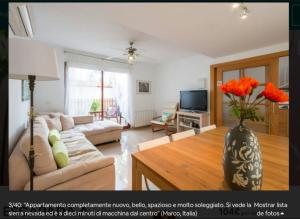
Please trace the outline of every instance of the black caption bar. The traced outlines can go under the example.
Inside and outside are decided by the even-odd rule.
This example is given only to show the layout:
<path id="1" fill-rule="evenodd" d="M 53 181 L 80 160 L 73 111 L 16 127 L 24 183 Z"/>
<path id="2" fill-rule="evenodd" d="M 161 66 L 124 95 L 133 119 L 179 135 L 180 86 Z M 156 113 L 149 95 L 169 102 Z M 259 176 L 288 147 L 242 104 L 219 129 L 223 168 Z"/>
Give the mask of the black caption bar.
<path id="1" fill-rule="evenodd" d="M 297 199 L 300 193 L 299 189 L 291 192 L 74 192 L 14 192 L 2 191 L 1 204 L 1 210 L 0 217 L 6 218 L 29 217 L 70 217 L 74 218 L 97 217 L 105 218 L 110 217 L 135 217 L 139 218 L 143 217 L 148 218 L 165 217 L 186 218 L 252 218 L 256 217 L 263 218 L 292 218 L 292 215 L 297 215 Z"/>

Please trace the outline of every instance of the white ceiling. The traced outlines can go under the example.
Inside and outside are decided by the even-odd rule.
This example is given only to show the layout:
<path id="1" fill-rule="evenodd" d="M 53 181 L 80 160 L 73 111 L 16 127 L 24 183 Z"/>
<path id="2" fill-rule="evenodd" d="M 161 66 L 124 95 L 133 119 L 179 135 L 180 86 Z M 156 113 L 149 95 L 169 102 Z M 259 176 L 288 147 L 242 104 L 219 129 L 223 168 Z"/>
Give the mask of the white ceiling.
<path id="1" fill-rule="evenodd" d="M 251 12 L 246 20 L 239 19 L 239 12 L 232 10 L 230 3 L 32 3 L 32 18 L 35 22 L 35 39 L 58 45 L 66 48 L 110 56 L 119 56 L 123 53 L 122 49 L 128 47 L 128 40 L 134 40 L 140 53 L 148 57 L 139 60 L 154 62 L 164 62 L 200 53 L 215 58 L 284 42 L 288 42 L 288 3 L 245 3 Z"/>

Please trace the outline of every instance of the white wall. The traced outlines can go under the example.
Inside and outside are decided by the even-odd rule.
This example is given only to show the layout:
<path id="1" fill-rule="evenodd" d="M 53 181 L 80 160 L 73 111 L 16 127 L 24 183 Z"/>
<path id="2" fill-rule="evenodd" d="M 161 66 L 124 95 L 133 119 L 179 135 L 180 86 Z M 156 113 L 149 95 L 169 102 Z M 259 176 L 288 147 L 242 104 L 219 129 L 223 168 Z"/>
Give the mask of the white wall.
<path id="1" fill-rule="evenodd" d="M 34 95 L 34 99 L 35 111 L 37 112 L 41 112 L 58 111 L 63 112 L 64 110 L 64 54 L 63 49 L 59 48 L 56 48 L 56 52 L 57 56 L 59 72 L 60 76 L 60 80 L 52 81 L 36 81 L 35 86 Z"/>
<path id="2" fill-rule="evenodd" d="M 132 87 L 133 101 L 134 109 L 137 110 L 149 110 L 154 109 L 154 101 L 153 86 L 155 82 L 154 81 L 154 73 L 156 65 L 136 63 L 132 66 L 130 71 L 132 75 L 131 77 L 132 81 Z M 150 94 L 138 94 L 136 91 L 136 84 L 137 80 L 139 80 L 150 81 L 152 86 L 152 90 Z"/>
<path id="3" fill-rule="evenodd" d="M 155 109 L 157 114 L 160 114 L 164 106 L 167 102 L 174 101 L 179 102 L 179 90 L 188 90 L 199 89 L 203 88 L 202 86 L 203 78 L 207 79 L 206 80 L 206 89 L 210 90 L 209 89 L 210 71 L 210 66 L 214 60 L 212 58 L 202 55 L 198 55 L 186 58 L 177 60 L 164 64 L 159 65 L 156 70 L 155 76 L 155 80 L 154 92 L 155 90 L 154 103 Z"/>
<path id="4" fill-rule="evenodd" d="M 30 104 L 29 101 L 22 101 L 22 89 L 21 80 L 15 80 L 9 79 L 9 153 L 13 149 L 17 141 L 24 130 L 27 126 L 28 121 L 28 117 L 27 112 L 28 114 Z"/>
<path id="5" fill-rule="evenodd" d="M 154 73 L 156 69 L 156 65 L 143 63 L 135 63 L 135 64 L 131 66 L 130 72 L 131 76 L 131 92 L 132 108 L 131 125 L 134 127 L 136 123 L 135 118 L 136 113 L 139 111 L 154 111 L 154 86 L 156 82 L 154 80 Z M 149 94 L 138 94 L 137 91 L 137 80 L 148 81 L 152 82 L 151 83 L 151 93 Z"/>

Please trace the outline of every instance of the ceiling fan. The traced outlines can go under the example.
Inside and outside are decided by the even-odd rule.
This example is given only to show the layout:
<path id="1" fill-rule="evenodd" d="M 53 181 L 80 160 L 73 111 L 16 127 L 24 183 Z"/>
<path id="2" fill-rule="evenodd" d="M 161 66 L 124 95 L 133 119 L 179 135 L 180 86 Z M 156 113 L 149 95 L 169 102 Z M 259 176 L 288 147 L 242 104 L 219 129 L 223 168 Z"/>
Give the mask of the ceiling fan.
<path id="1" fill-rule="evenodd" d="M 134 42 L 132 41 L 130 41 L 129 44 L 130 46 L 124 50 L 126 51 L 123 55 L 129 56 L 128 57 L 128 63 L 132 64 L 136 59 L 139 54 L 137 53 L 137 49 L 133 47 Z"/>
<path id="2" fill-rule="evenodd" d="M 129 47 L 125 49 L 125 51 L 122 49 L 124 52 L 122 55 L 123 56 L 127 56 L 127 60 L 129 64 L 133 64 L 133 63 L 137 58 L 137 57 L 141 56 L 139 57 L 144 57 L 144 58 L 153 60 L 152 58 L 142 55 L 138 53 L 137 54 L 138 49 L 134 47 L 134 42 L 132 41 L 129 42 Z M 110 60 L 115 58 L 119 58 L 121 56 L 111 56 L 113 57 L 108 57 L 105 59 Z"/>

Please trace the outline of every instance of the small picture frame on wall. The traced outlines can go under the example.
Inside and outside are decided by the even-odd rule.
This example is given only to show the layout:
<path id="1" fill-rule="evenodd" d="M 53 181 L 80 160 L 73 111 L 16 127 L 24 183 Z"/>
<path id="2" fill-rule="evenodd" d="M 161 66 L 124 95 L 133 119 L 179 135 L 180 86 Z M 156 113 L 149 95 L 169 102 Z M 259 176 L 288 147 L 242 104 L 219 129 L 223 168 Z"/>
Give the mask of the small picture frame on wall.
<path id="1" fill-rule="evenodd" d="M 30 98 L 29 81 L 30 80 L 22 80 L 22 101 L 28 101 Z"/>
<path id="2" fill-rule="evenodd" d="M 137 80 L 136 86 L 137 90 L 137 93 L 140 94 L 150 94 L 151 92 L 151 81 L 149 81 Z"/>

